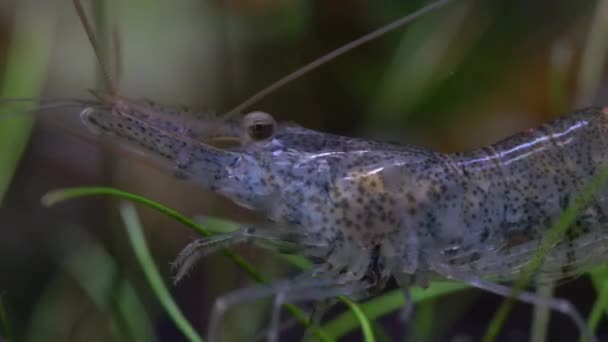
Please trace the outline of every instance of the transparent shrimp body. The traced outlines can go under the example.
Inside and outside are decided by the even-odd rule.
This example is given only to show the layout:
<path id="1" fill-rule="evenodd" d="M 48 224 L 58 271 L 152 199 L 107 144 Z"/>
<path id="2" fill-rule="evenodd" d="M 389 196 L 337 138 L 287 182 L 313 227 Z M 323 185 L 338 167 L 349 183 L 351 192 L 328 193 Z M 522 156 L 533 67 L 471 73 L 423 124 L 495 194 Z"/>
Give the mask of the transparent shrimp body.
<path id="1" fill-rule="evenodd" d="M 83 112 L 82 119 L 99 132 L 110 134 L 139 145 L 173 164 L 184 178 L 197 182 L 245 207 L 265 213 L 269 223 L 262 226 L 247 226 L 222 238 L 198 241 L 186 249 L 177 260 L 179 279 L 198 258 L 217 248 L 243 242 L 250 242 L 308 256 L 319 262 L 307 275 L 277 286 L 230 296 L 231 300 L 218 301 L 214 317 L 219 317 L 229 304 L 270 294 L 279 294 L 280 302 L 301 299 L 322 299 L 342 294 L 362 299 L 381 289 L 392 274 L 406 286 L 414 282 L 425 286 L 430 274 L 462 280 L 497 293 L 505 293 L 506 289 L 492 283 L 484 283 L 483 278 L 493 276 L 512 281 L 530 259 L 544 234 L 608 158 L 608 117 L 605 109 L 592 108 L 571 114 L 539 128 L 515 135 L 489 147 L 465 153 L 444 154 L 410 146 L 344 137 L 319 132 L 292 125 L 277 125 L 272 119 L 269 134 L 256 135 L 256 123 L 250 126 L 251 113 L 241 122 L 227 121 L 223 126 L 216 121 L 201 119 L 198 126 L 213 125 L 215 135 L 185 134 L 160 118 L 150 119 L 143 107 L 131 112 L 90 108 Z M 551 279 L 560 279 L 574 275 L 608 257 L 605 228 L 607 209 L 603 189 L 580 217 L 575 228 L 547 255 L 541 271 Z M 560 302 L 545 303 L 572 316 L 579 325 L 581 320 L 572 308 Z M 221 148 L 205 143 L 217 137 L 217 132 L 235 143 Z M 539 304 L 538 298 L 522 296 L 521 300 Z"/>
<path id="2" fill-rule="evenodd" d="M 178 280 L 187 272 L 199 258 L 220 248 L 246 242 L 310 257 L 316 263 L 311 270 L 291 279 L 236 291 L 217 300 L 211 317 L 209 339 L 217 340 L 221 316 L 231 305 L 266 296 L 276 296 L 269 338 L 275 340 L 281 303 L 298 300 L 322 300 L 342 295 L 360 299 L 379 291 L 392 275 L 405 288 L 413 284 L 425 286 L 430 277 L 440 276 L 458 280 L 504 296 L 512 295 L 511 289 L 486 279 L 513 280 L 530 261 L 544 234 L 549 231 L 562 212 L 608 159 L 607 109 L 591 108 L 573 113 L 544 126 L 511 137 L 486 148 L 463 153 L 445 154 L 415 147 L 332 135 L 292 125 L 277 124 L 268 114 L 256 112 L 239 119 L 230 115 L 220 118 L 207 114 L 193 114 L 180 108 L 170 108 L 143 101 L 133 101 L 118 95 L 106 69 L 104 76 L 113 90 L 108 93 L 94 93 L 99 103 L 83 102 L 82 120 L 94 132 L 109 135 L 141 148 L 165 160 L 179 177 L 199 184 L 230 199 L 239 205 L 266 214 L 267 224 L 245 225 L 237 231 L 197 241 L 185 248 L 176 261 Z M 593 199 L 564 238 L 546 255 L 540 271 L 545 279 L 559 280 L 576 274 L 608 258 L 605 189 L 598 189 Z M 237 112 L 274 90 L 309 71 L 434 9 L 446 4 L 451 0 L 438 0 L 414 13 L 372 32 L 316 60 L 265 89 L 231 112 Z M 545 299 L 524 291 L 516 296 L 522 301 L 547 306 L 570 316 L 588 338 L 594 340 L 576 310 L 567 302 L 557 299 Z M 75 6 L 95 51 L 99 55 L 95 39 L 79 1 L 75 0 Z"/>

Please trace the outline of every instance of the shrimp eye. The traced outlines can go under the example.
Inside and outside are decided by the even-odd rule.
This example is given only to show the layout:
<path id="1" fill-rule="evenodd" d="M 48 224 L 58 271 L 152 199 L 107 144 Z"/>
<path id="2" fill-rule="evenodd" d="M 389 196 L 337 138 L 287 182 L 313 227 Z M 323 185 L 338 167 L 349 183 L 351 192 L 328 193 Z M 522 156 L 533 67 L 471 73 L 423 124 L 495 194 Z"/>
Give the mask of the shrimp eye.
<path id="1" fill-rule="evenodd" d="M 276 127 L 276 123 L 272 116 L 266 113 L 262 112 L 253 112 L 246 115 L 243 120 L 243 127 L 245 131 L 248 136 L 248 140 L 259 141 L 264 140 L 270 138 L 274 134 Z"/>

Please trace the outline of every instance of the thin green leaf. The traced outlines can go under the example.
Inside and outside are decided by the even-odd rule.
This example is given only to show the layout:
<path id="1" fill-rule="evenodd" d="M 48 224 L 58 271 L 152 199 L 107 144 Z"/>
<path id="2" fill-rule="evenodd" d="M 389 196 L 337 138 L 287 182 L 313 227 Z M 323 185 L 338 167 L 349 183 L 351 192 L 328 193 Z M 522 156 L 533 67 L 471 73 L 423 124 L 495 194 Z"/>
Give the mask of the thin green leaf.
<path id="1" fill-rule="evenodd" d="M 184 316 L 172 298 L 162 279 L 162 278 L 155 265 L 146 243 L 137 214 L 134 207 L 131 203 L 127 202 L 120 205 L 120 212 L 128 234 L 130 242 L 134 250 L 136 257 L 140 264 L 147 279 L 149 284 L 155 293 L 161 303 L 177 327 L 189 341 L 196 342 L 202 342 L 202 339 L 196 332 Z"/>
<path id="2" fill-rule="evenodd" d="M 103 195 L 107 195 L 125 199 L 143 204 L 168 216 L 183 224 L 187 227 L 204 236 L 208 236 L 212 234 L 206 229 L 192 220 L 182 215 L 176 211 L 166 207 L 156 202 L 131 193 L 111 188 L 103 187 L 74 187 L 54 190 L 46 194 L 42 197 L 41 201 L 44 206 L 51 206 L 66 200 L 88 196 Z M 267 282 L 266 278 L 244 259 L 233 251 L 229 249 L 224 249 L 223 253 L 237 265 L 247 273 L 250 277 L 258 282 L 263 283 Z M 288 312 L 307 328 L 310 325 L 307 315 L 300 309 L 296 306 L 291 304 L 285 304 L 284 306 Z M 315 329 L 314 333 L 321 341 L 333 341 L 325 332 L 320 329 Z"/>
<path id="3" fill-rule="evenodd" d="M 115 334 L 117 340 L 140 341 L 154 341 L 153 325 L 136 291 L 130 282 L 120 275 L 119 267 L 111 255 L 93 238 L 80 230 L 69 232 L 71 238 L 76 238 L 76 242 L 72 242 L 57 246 L 58 250 L 57 255 L 61 255 L 61 265 L 78 283 L 100 312 L 110 312 L 109 319 L 112 330 Z M 70 251 L 68 256 L 64 256 L 66 251 Z"/>
<path id="4" fill-rule="evenodd" d="M 361 310 L 368 320 L 372 320 L 400 309 L 405 305 L 405 299 L 401 290 L 394 290 L 359 305 Z M 430 285 L 428 289 L 414 288 L 410 289 L 413 303 L 418 303 L 425 300 L 439 297 L 451 293 L 464 290 L 471 287 L 465 284 L 452 282 L 437 282 Z M 345 335 L 359 326 L 360 321 L 351 310 L 340 315 L 323 326 L 323 330 L 333 339 L 337 339 Z"/>
<path id="5" fill-rule="evenodd" d="M 608 54 L 608 39 L 605 38 L 608 33 L 608 22 L 606 18 L 608 15 L 608 0 L 599 0 L 594 11 L 594 16 L 591 22 L 588 36 L 585 43 L 585 47 L 582 54 L 581 69 L 578 74 L 577 84 L 579 96 L 578 105 L 587 105 L 593 102 L 594 97 L 601 85 L 601 79 L 602 71 L 605 67 Z"/>
<path id="6" fill-rule="evenodd" d="M 546 341 L 549 325 L 550 315 L 551 313 L 548 307 L 544 306 L 535 306 L 533 313 L 533 319 L 531 332 L 530 337 L 530 342 L 541 342 Z M 553 296 L 553 284 L 544 284 L 537 289 L 536 293 L 541 296 L 547 298 Z"/>
<path id="7" fill-rule="evenodd" d="M 352 312 L 358 320 L 362 330 L 365 342 L 375 342 L 374 334 L 373 331 L 372 326 L 369 320 L 363 312 L 360 306 L 348 298 L 342 296 L 341 300 L 348 305 Z"/>
<path id="8" fill-rule="evenodd" d="M 436 325 L 434 321 L 435 311 L 435 300 L 430 299 L 416 305 L 414 321 L 414 326 L 413 331 L 415 332 L 414 336 L 422 340 L 429 340 L 436 329 L 437 323 Z"/>
<path id="9" fill-rule="evenodd" d="M 0 98 L 32 97 L 39 93 L 46 75 L 47 66 L 50 59 L 49 55 L 52 47 L 56 16 L 54 6 L 43 3 L 23 2 L 16 2 L 15 13 L 13 20 L 14 24 L 12 30 L 13 36 L 7 40 L 11 43 L 7 53 L 7 60 L 4 70 L 4 79 L 0 81 Z M 15 169 L 25 148 L 33 122 L 33 117 L 26 115 L 2 116 L 0 127 L 0 203 L 9 186 Z M 0 109 L 4 113 L 10 113 L 16 107 L 9 104 L 3 104 Z"/>
<path id="10" fill-rule="evenodd" d="M 388 335 L 388 334 L 384 327 L 379 324 L 378 321 L 373 320 L 369 321 L 371 322 L 373 328 L 374 334 L 376 341 L 381 342 L 390 342 L 394 340 Z"/>
<path id="11" fill-rule="evenodd" d="M 71 199 L 88 196 L 103 195 L 108 195 L 125 199 L 143 204 L 162 213 L 192 229 L 203 236 L 209 236 L 212 234 L 203 227 L 192 220 L 182 215 L 176 211 L 166 207 L 158 203 L 140 196 L 127 192 L 116 189 L 104 187 L 74 187 L 72 188 L 57 189 L 49 192 L 42 197 L 41 201 L 44 206 L 49 207 L 64 201 Z"/>
<path id="12" fill-rule="evenodd" d="M 58 189 L 50 192 L 43 196 L 41 201 L 44 206 L 51 206 L 63 201 L 86 196 L 103 195 L 108 195 L 121 198 L 140 203 L 160 212 L 177 221 L 183 224 L 197 233 L 204 236 L 212 236 L 211 232 L 195 222 L 174 210 L 164 206 L 156 202 L 131 193 L 111 188 L 101 187 L 75 187 L 73 188 Z M 254 267 L 233 251 L 229 249 L 224 249 L 223 253 L 227 256 L 253 279 L 259 282 L 267 282 L 262 274 L 256 271 Z"/>
<path id="13" fill-rule="evenodd" d="M 608 313 L 608 267 L 601 267 L 590 272 L 591 279 L 596 291 L 597 296 L 588 318 L 588 326 L 591 331 L 595 332 L 603 315 L 604 314 Z M 583 336 L 580 341 L 584 341 L 586 340 Z"/>

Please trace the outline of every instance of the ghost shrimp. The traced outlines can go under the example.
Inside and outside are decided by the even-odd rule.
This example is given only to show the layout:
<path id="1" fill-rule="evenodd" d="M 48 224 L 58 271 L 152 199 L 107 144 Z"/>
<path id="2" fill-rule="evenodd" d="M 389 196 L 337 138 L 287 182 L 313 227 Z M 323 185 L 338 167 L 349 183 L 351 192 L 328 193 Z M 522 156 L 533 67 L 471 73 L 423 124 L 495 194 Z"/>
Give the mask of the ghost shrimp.
<path id="1" fill-rule="evenodd" d="M 186 247 L 176 260 L 177 280 L 181 279 L 200 258 L 219 249 L 242 243 L 250 243 L 274 250 L 306 256 L 315 262 L 313 268 L 293 278 L 237 291 L 217 299 L 209 326 L 209 340 L 218 340 L 222 315 L 233 305 L 263 297 L 275 296 L 269 338 L 276 339 L 280 308 L 283 303 L 308 300 L 320 301 L 342 295 L 357 299 L 363 299 L 378 293 L 393 276 L 404 289 L 415 285 L 424 286 L 437 277 L 454 279 L 503 296 L 511 296 L 512 289 L 499 283 L 513 281 L 530 261 L 544 235 L 549 231 L 587 183 L 596 176 L 608 157 L 608 110 L 604 108 L 586 108 L 481 149 L 458 153 L 442 153 L 419 147 L 334 135 L 276 121 L 270 114 L 262 112 L 220 117 L 208 114 L 197 115 L 143 101 L 134 101 L 120 96 L 115 92 L 94 92 L 97 102 L 80 102 L 82 122 L 93 131 L 139 147 L 165 160 L 181 178 L 200 185 L 228 198 L 239 205 L 264 214 L 266 224 L 244 224 L 236 231 L 196 241 Z M 558 280 L 570 277 L 604 261 L 608 256 L 605 189 L 601 188 L 580 214 L 575 224 L 544 258 L 539 274 L 543 279 Z M 544 299 L 525 291 L 516 298 L 535 305 L 544 305 L 569 316 L 588 339 L 593 339 L 578 312 L 566 300 Z"/>
<path id="2" fill-rule="evenodd" d="M 215 131 L 220 136 L 233 138 L 234 145 L 218 148 L 170 131 L 156 121 L 146 121 L 131 114 L 90 108 L 82 112 L 82 121 L 102 132 L 135 144 L 172 162 L 182 177 L 212 190 L 247 208 L 265 213 L 270 223 L 263 226 L 245 226 L 235 232 L 197 241 L 185 249 L 177 259 L 179 279 L 198 258 L 217 249 L 244 242 L 304 255 L 320 262 L 313 269 L 294 279 L 235 292 L 216 302 L 210 332 L 213 340 L 222 313 L 232 304 L 268 295 L 276 295 L 275 306 L 297 300 L 319 300 L 341 295 L 361 299 L 377 293 L 392 275 L 404 286 L 423 285 L 434 275 L 460 280 L 492 292 L 509 295 L 510 288 L 483 279 L 496 276 L 503 280 L 514 280 L 531 257 L 541 238 L 552 226 L 562 212 L 608 159 L 608 108 L 587 108 L 484 148 L 470 152 L 446 154 L 416 147 L 338 136 L 291 125 L 278 124 L 268 113 L 256 112 L 245 115 L 240 123 L 229 121 Z M 540 273 L 557 280 L 572 276 L 608 258 L 605 226 L 608 213 L 602 188 L 563 240 L 545 256 Z M 523 293 L 518 299 L 535 304 L 542 304 L 569 315 L 584 332 L 582 317 L 566 302 L 558 299 L 541 300 L 533 294 Z"/>

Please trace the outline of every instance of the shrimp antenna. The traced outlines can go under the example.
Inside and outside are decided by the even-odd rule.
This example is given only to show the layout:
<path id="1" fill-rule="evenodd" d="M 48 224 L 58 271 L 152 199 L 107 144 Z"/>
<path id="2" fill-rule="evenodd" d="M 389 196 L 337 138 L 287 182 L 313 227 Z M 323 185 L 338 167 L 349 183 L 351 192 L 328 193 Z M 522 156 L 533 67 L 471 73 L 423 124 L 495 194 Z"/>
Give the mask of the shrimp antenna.
<path id="1" fill-rule="evenodd" d="M 108 65 L 104 61 L 101 54 L 101 50 L 98 44 L 98 41 L 93 29 L 91 26 L 85 11 L 80 0 L 73 0 L 73 3 L 79 18 L 85 30 L 87 36 L 101 69 L 101 73 L 105 83 L 112 93 L 115 93 L 116 89 L 116 84 L 113 82 L 108 70 L 109 70 Z M 115 58 L 119 58 L 119 45 L 116 28 L 113 33 L 113 37 L 115 52 Z M 117 73 L 120 71 L 118 67 L 118 59 L 117 62 Z"/>
<path id="2" fill-rule="evenodd" d="M 119 92 L 120 85 L 122 82 L 121 78 L 123 74 L 122 73 L 123 69 L 122 62 L 122 49 L 118 27 L 114 24 L 112 33 L 112 37 L 114 56 L 114 67 L 115 65 L 114 74 L 114 79 L 115 81 L 113 90 Z"/>
<path id="3" fill-rule="evenodd" d="M 420 9 L 413 13 L 366 34 L 312 61 L 295 71 L 287 75 L 258 92 L 225 114 L 227 118 L 241 112 L 245 109 L 261 100 L 278 89 L 295 80 L 303 76 L 309 72 L 321 66 L 354 49 L 372 41 L 382 36 L 387 33 L 397 29 L 436 9 L 446 5 L 453 0 L 439 0 Z"/>

